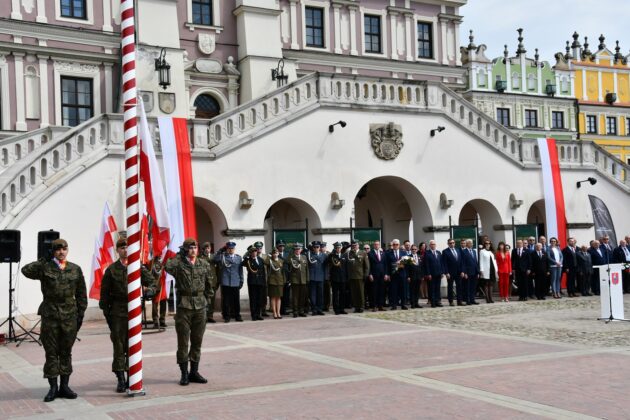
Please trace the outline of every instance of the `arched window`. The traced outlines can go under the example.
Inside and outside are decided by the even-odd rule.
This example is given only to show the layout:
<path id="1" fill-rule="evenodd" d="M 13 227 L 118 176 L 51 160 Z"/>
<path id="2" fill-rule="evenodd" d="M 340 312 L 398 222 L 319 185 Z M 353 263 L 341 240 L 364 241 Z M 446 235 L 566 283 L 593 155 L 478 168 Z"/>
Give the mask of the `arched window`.
<path id="1" fill-rule="evenodd" d="M 515 72 L 512 75 L 512 88 L 515 89 L 520 89 L 520 81 L 521 77 L 519 73 Z"/>
<path id="2" fill-rule="evenodd" d="M 527 82 L 528 84 L 527 89 L 531 91 L 536 90 L 537 86 L 537 82 L 536 78 L 533 74 L 529 74 L 527 77 Z"/>
<path id="3" fill-rule="evenodd" d="M 194 105 L 196 109 L 195 112 L 195 118 L 199 118 L 208 119 L 215 117 L 221 113 L 221 109 L 220 105 L 216 99 L 212 96 L 208 94 L 200 94 L 195 100 Z"/>
<path id="4" fill-rule="evenodd" d="M 479 69 L 478 76 L 478 86 L 481 87 L 486 87 L 487 83 L 487 79 L 485 70 L 481 69 Z"/>

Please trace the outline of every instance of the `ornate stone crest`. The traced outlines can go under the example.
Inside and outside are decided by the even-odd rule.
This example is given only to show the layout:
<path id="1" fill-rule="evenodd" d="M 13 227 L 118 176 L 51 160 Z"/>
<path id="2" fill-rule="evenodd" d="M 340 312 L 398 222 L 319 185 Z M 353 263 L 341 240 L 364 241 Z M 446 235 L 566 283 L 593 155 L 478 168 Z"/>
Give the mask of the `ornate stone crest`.
<path id="1" fill-rule="evenodd" d="M 370 130 L 371 144 L 376 155 L 380 158 L 386 160 L 391 160 L 396 158 L 399 154 L 403 146 L 401 126 L 388 123 L 387 125 L 379 124 L 370 124 Z"/>
<path id="2" fill-rule="evenodd" d="M 201 52 L 205 54 L 210 54 L 214 52 L 216 47 L 216 42 L 214 34 L 204 33 L 199 33 L 198 38 L 198 46 Z"/>
<path id="3" fill-rule="evenodd" d="M 161 111 L 167 114 L 174 112 L 176 106 L 175 97 L 174 93 L 163 92 L 159 92 L 159 96 L 158 100 L 159 104 L 159 107 Z"/>

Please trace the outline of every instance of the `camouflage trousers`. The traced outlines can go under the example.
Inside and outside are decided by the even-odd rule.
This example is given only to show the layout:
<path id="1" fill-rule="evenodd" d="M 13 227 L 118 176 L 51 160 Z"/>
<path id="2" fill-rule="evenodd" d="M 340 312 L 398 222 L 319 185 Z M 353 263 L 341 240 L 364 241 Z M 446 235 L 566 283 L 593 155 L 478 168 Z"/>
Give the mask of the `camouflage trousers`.
<path id="1" fill-rule="evenodd" d="M 71 354 L 77 333 L 77 321 L 75 317 L 65 320 L 42 318 L 40 338 L 45 351 L 45 363 L 43 368 L 44 378 L 54 378 L 60 375 L 70 375 L 72 372 L 72 359 Z"/>
<path id="2" fill-rule="evenodd" d="M 113 316 L 111 319 L 111 326 L 110 337 L 113 347 L 113 351 L 112 372 L 122 372 L 128 370 L 128 317 Z"/>
<path id="3" fill-rule="evenodd" d="M 177 339 L 178 347 L 176 355 L 178 364 L 190 361 L 195 362 L 200 362 L 201 347 L 206 325 L 206 307 L 194 310 L 192 309 L 178 308 L 175 317 L 175 327 L 177 335 Z"/>

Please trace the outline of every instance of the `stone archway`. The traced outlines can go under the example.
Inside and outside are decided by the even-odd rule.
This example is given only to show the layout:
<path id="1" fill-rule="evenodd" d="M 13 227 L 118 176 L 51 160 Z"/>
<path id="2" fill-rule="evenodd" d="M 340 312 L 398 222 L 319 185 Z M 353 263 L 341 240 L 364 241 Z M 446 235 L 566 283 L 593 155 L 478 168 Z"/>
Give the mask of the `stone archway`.
<path id="1" fill-rule="evenodd" d="M 487 235 L 495 246 L 500 241 L 505 239 L 503 234 L 495 230 L 493 226 L 502 224 L 500 213 L 493 204 L 486 200 L 482 199 L 474 199 L 467 202 L 461 209 L 458 220 L 459 225 L 472 225 L 477 224 L 479 229 L 479 236 Z"/>
<path id="2" fill-rule="evenodd" d="M 194 201 L 195 205 L 195 213 L 197 224 L 197 233 L 199 242 L 202 243 L 208 241 L 214 244 L 214 250 L 223 245 L 227 240 L 223 233 L 227 228 L 227 222 L 224 214 L 220 208 L 213 202 L 207 199 L 200 197 L 195 197 Z"/>
<path id="3" fill-rule="evenodd" d="M 269 244 L 273 243 L 273 229 L 307 229 L 307 237 L 309 241 L 316 240 L 321 240 L 321 235 L 314 235 L 311 230 L 321 228 L 321 224 L 320 217 L 311 205 L 301 199 L 293 197 L 287 197 L 277 201 L 270 206 L 265 216 L 264 227 L 266 231 L 265 238 L 265 242 Z"/>
<path id="4" fill-rule="evenodd" d="M 532 204 L 528 210 L 527 219 L 527 224 L 534 224 L 538 226 L 538 235 L 546 235 L 546 218 L 545 203 L 544 199 L 540 199 Z"/>
<path id="5" fill-rule="evenodd" d="M 403 240 L 408 239 L 414 242 L 425 240 L 430 235 L 423 231 L 423 227 L 432 225 L 432 216 L 428 205 L 424 197 L 416 187 L 405 179 L 395 176 L 385 176 L 371 179 L 361 187 L 355 196 L 354 205 L 354 227 L 380 227 L 382 223 L 384 241 L 388 242 L 393 239 Z"/>

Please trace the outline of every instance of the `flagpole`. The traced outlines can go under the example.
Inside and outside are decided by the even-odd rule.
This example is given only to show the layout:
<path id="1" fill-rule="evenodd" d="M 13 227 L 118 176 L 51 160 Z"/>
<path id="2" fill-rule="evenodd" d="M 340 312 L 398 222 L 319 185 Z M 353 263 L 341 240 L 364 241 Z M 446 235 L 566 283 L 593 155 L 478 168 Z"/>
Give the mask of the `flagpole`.
<path id="1" fill-rule="evenodd" d="M 142 344 L 140 262 L 140 228 L 138 182 L 138 160 L 137 111 L 135 59 L 135 31 L 134 0 L 121 0 L 121 45 L 124 120 L 125 158 L 125 189 L 128 251 L 128 264 L 127 268 L 128 280 L 128 348 L 129 370 L 129 388 L 127 392 L 128 396 L 145 395 L 142 379 Z"/>

